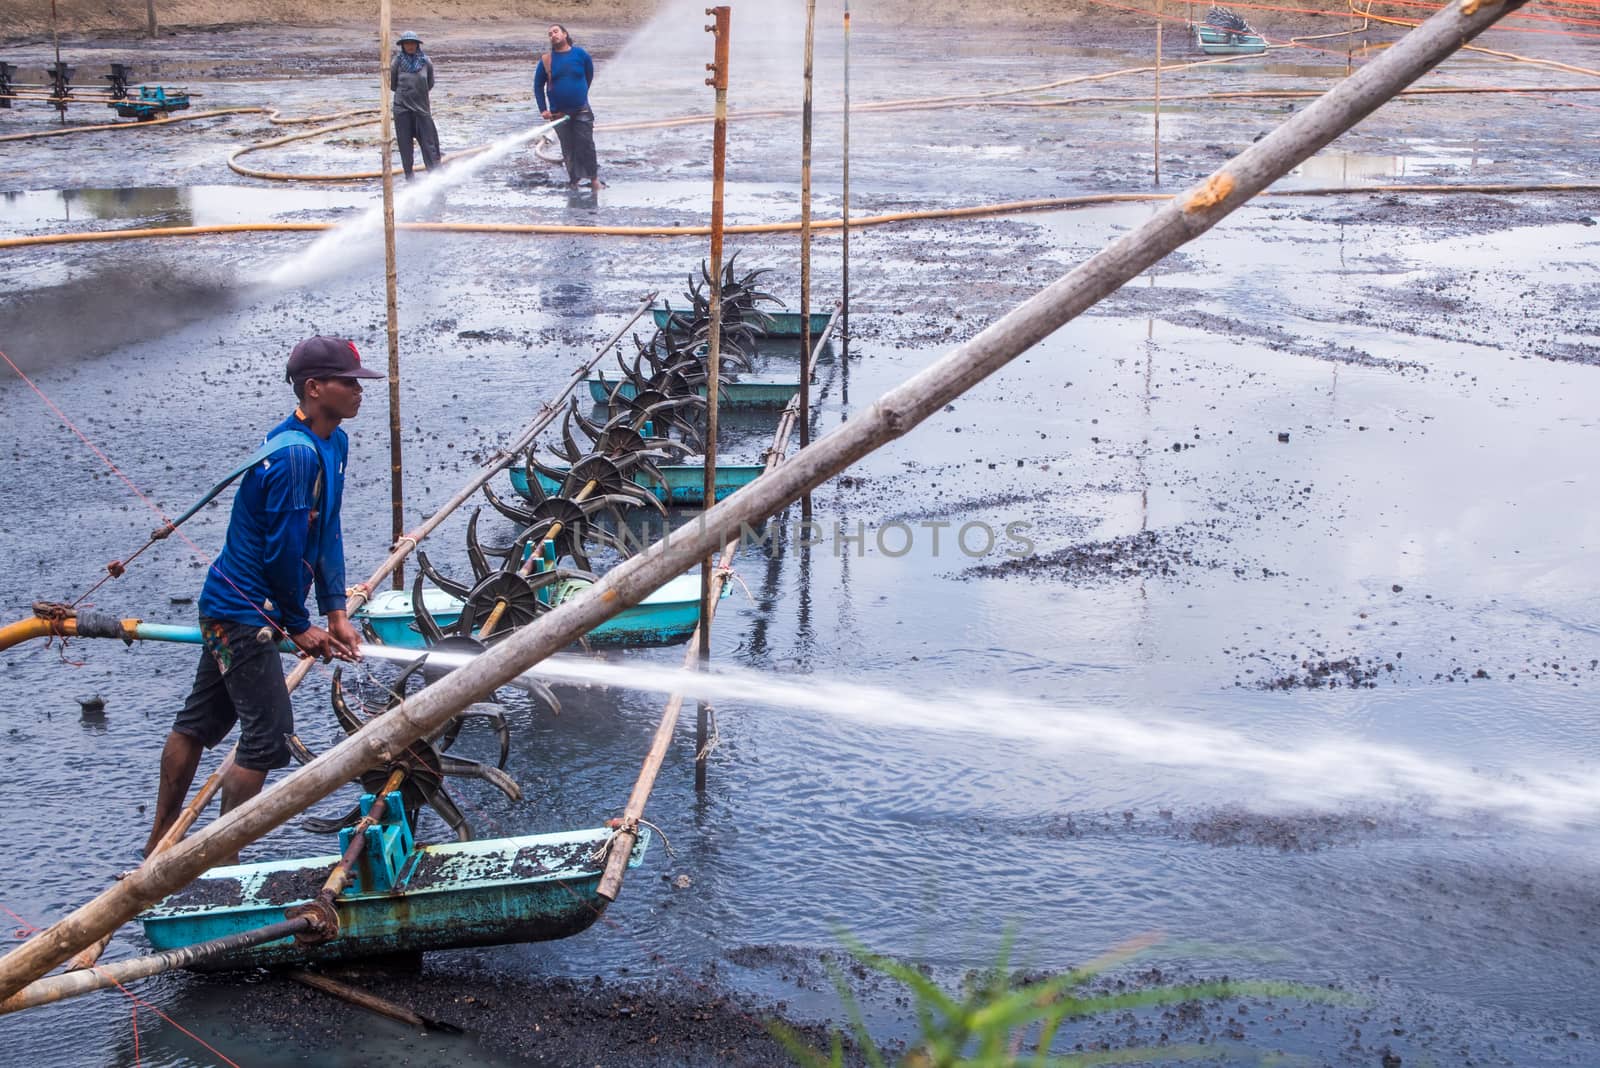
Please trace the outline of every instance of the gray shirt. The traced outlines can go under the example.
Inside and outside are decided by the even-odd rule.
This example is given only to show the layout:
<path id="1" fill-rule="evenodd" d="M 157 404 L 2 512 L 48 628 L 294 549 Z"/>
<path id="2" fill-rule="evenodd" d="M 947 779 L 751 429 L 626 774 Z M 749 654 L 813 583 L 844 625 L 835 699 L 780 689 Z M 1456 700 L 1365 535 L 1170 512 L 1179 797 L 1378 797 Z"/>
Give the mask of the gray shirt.
<path id="1" fill-rule="evenodd" d="M 392 109 L 396 112 L 410 111 L 430 115 L 429 92 L 435 83 L 432 62 L 424 56 L 418 70 L 412 71 L 405 69 L 402 55 L 396 55 L 391 65 Z"/>

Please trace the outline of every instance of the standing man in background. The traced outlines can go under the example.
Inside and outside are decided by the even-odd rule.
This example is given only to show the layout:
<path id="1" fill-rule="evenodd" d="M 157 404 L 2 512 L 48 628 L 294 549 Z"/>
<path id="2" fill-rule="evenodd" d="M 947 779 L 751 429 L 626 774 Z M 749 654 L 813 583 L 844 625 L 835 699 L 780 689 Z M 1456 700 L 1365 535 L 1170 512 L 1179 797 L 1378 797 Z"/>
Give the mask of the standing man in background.
<path id="1" fill-rule="evenodd" d="M 542 117 L 548 121 L 565 115 L 568 120 L 556 127 L 569 179 L 569 188 L 575 188 L 585 179 L 596 190 L 605 184 L 599 180 L 597 157 L 593 138 L 594 116 L 588 104 L 588 90 L 594 79 L 594 65 L 588 53 L 574 44 L 569 33 L 560 24 L 553 24 L 547 29 L 552 50 L 542 56 L 535 74 L 534 92 Z"/>
<path id="2" fill-rule="evenodd" d="M 416 33 L 407 31 L 398 38 L 399 51 L 391 65 L 390 76 L 393 118 L 405 179 L 413 179 L 413 139 L 420 146 L 425 167 L 430 173 L 438 167 L 441 159 L 437 129 L 431 117 L 429 94 L 434 84 L 434 70 L 431 61 L 422 50 L 422 41 Z"/>

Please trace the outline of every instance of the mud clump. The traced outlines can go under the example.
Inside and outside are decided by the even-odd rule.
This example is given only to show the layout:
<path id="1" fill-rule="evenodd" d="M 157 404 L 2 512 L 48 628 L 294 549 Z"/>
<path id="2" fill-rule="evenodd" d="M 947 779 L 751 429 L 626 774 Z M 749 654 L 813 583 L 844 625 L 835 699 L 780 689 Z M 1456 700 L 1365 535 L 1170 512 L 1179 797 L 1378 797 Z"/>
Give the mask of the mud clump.
<path id="1" fill-rule="evenodd" d="M 1186 814 L 1162 808 L 1153 815 L 1132 810 L 1121 812 L 1082 812 L 1055 814 L 1036 826 L 1046 839 L 1080 839 L 1123 836 L 1179 838 L 1218 848 L 1252 847 L 1288 853 L 1306 853 L 1377 837 L 1402 837 L 1415 833 L 1418 826 L 1401 815 L 1380 810 L 1367 811 L 1266 813 L 1236 807 L 1203 808 Z"/>
<path id="2" fill-rule="evenodd" d="M 433 969 L 426 965 L 420 975 L 387 975 L 362 972 L 354 979 L 362 989 L 405 1005 L 424 1016 L 461 1026 L 475 1045 L 492 1055 L 530 1064 L 614 1066 L 715 1064 L 785 1067 L 795 1063 L 769 1029 L 769 1022 L 784 1013 L 784 1003 L 766 1004 L 704 984 L 640 984 L 562 979 L 509 980 Z M 288 1041 L 336 1044 L 348 1039 L 351 1011 L 341 1002 L 286 981 L 254 983 L 250 997 L 236 1003 L 241 1024 L 280 1034 Z M 826 1028 L 796 1021 L 790 1025 L 812 1049 L 828 1048 Z M 334 978 L 353 981 L 345 969 L 329 969 Z"/>
<path id="3" fill-rule="evenodd" d="M 1325 658 L 1300 660 L 1299 670 L 1257 680 L 1253 687 L 1268 690 L 1282 690 L 1350 687 L 1355 688 L 1375 688 L 1379 679 L 1396 671 L 1396 666 L 1391 662 L 1368 661 L 1364 663 L 1359 655 L 1331 660 Z"/>
<path id="4" fill-rule="evenodd" d="M 1174 821 L 1173 832 L 1202 844 L 1217 847 L 1252 847 L 1276 850 L 1280 852 L 1313 852 L 1333 846 L 1350 844 L 1381 830 L 1396 828 L 1376 816 L 1327 813 L 1313 813 L 1289 815 L 1271 815 L 1230 808 L 1203 813 L 1189 820 Z"/>
<path id="5" fill-rule="evenodd" d="M 1069 546 L 1049 553 L 975 566 L 962 573 L 964 577 L 977 578 L 1024 576 L 1054 578 L 1076 583 L 1118 579 L 1174 578 L 1193 568 L 1214 568 L 1222 566 L 1218 561 L 1201 559 L 1191 547 L 1172 543 L 1182 540 L 1187 531 L 1178 528 L 1164 532 L 1146 530 L 1112 539 Z"/>
<path id="6" fill-rule="evenodd" d="M 168 899 L 167 905 L 172 907 L 199 908 L 219 908 L 240 907 L 244 902 L 242 887 L 239 880 L 230 878 L 201 878 Z"/>

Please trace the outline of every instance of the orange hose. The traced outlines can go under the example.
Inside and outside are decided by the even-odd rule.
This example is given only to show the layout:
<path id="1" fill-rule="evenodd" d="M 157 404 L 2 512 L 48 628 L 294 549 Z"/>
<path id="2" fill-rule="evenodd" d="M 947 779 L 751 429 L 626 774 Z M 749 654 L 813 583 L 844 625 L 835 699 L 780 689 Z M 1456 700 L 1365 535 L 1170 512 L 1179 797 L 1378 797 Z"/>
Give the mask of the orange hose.
<path id="1" fill-rule="evenodd" d="M 873 226 L 904 222 L 1065 209 L 1103 204 L 1171 200 L 1172 193 L 1115 193 L 1046 198 L 952 208 L 915 211 L 851 218 L 851 226 Z M 710 225 L 660 227 L 638 226 L 590 226 L 555 224 L 397 222 L 396 230 L 442 233 L 609 236 L 675 238 L 710 234 Z M 332 230 L 341 224 L 328 222 L 256 223 L 106 231 L 28 236 L 0 240 L 0 249 L 61 244 L 250 232 L 304 232 Z M 1395 185 L 1268 190 L 1260 197 L 1359 195 L 1377 192 L 1429 194 L 1472 193 L 1499 194 L 1566 192 L 1600 193 L 1600 183 L 1538 183 L 1534 184 L 1420 185 Z M 740 234 L 796 232 L 800 227 L 800 221 L 727 225 L 724 232 Z M 821 230 L 841 229 L 843 219 L 812 219 L 811 227 Z"/>
<path id="2" fill-rule="evenodd" d="M 241 106 L 173 116 L 147 121 L 112 123 L 11 134 L 0 136 L 0 142 L 32 139 L 95 131 L 148 128 L 173 123 L 230 114 L 253 113 L 267 113 L 270 109 L 259 106 Z"/>
<path id="3" fill-rule="evenodd" d="M 55 636 L 67 636 L 71 631 L 75 631 L 75 620 L 69 619 L 59 622 L 35 617 L 0 626 L 0 650 L 8 649 L 23 642 L 37 638 Z"/>

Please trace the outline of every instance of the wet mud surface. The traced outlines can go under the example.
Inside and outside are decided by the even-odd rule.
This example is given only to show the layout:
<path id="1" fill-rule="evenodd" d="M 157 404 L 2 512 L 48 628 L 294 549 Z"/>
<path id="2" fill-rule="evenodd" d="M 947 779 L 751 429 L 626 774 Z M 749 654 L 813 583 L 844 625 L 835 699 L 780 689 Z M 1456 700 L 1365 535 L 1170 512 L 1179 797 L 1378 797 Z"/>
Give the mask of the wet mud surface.
<path id="1" fill-rule="evenodd" d="M 1590 182 L 1600 160 L 1569 97 L 1484 96 L 1391 104 L 1281 185 L 1353 187 L 1337 198 L 1262 198 L 1014 362 L 911 435 L 818 489 L 818 544 L 740 560 L 741 590 L 719 618 L 713 657 L 786 674 L 878 678 L 911 693 L 993 684 L 1136 722 L 1154 712 L 1288 748 L 1328 733 L 1514 779 L 1548 770 L 1593 777 L 1600 648 L 1593 561 L 1599 231 L 1593 194 L 1391 194 L 1377 183 Z M 360 970 L 349 981 L 469 1030 L 464 1039 L 417 1035 L 273 976 L 159 979 L 147 996 L 241 1063 L 304 1063 L 337 1048 L 352 1063 L 791 1064 L 766 1027 L 786 1018 L 820 1049 L 846 1015 L 829 976 L 843 972 L 885 1047 L 903 1049 L 915 1027 L 904 994 L 839 951 L 840 930 L 955 987 L 996 958 L 1007 929 L 1029 974 L 1057 974 L 1142 931 L 1168 932 L 1156 954 L 1103 980 L 1109 992 L 1242 975 L 1355 995 L 1356 1004 L 1234 998 L 1084 1022 L 1062 1049 L 1106 1050 L 1206 1042 L 1225 1063 L 1256 1063 L 1275 1050 L 1322 1065 L 1598 1063 L 1593 826 L 1519 822 L 1387 795 L 1359 805 L 1268 804 L 1249 773 L 1214 782 L 1170 758 L 1103 764 L 1074 749 L 923 730 L 914 707 L 896 732 L 765 708 L 720 708 L 710 792 L 694 795 L 687 757 L 674 751 L 651 805 L 675 850 L 653 849 L 619 901 L 584 935 L 557 943 L 430 955 L 421 973 Z M 252 235 L 11 250 L 0 259 L 0 347 L 165 509 L 184 506 L 283 405 L 282 353 L 310 331 L 350 334 L 372 361 L 384 350 L 381 263 L 372 253 L 274 288 L 262 278 L 308 246 L 308 234 Z M 400 278 L 409 521 L 440 504 L 651 288 L 674 300 L 705 252 L 702 241 L 402 234 Z M 190 651 L 81 644 L 0 653 L 1 771 L 32 809 L 11 816 L 0 901 L 34 923 L 55 918 L 123 867 L 142 836 L 161 736 L 193 673 Z M 816 431 L 831 429 L 1150 214 L 1149 204 L 863 229 L 851 234 L 851 344 L 818 373 Z M 1126 102 L 859 115 L 851 122 L 853 215 L 1093 192 L 1151 192 L 1149 83 L 1110 82 Z M 229 151 L 286 132 L 246 115 L 131 133 L 11 143 L 0 158 L 0 229 L 36 233 L 219 221 L 342 219 L 372 202 L 371 184 L 266 184 L 226 170 Z M 71 600 L 153 525 L 137 499 L 14 376 L 1 385 L 0 555 L 7 622 L 40 596 Z M 570 829 L 617 813 L 660 714 L 655 696 L 566 691 L 556 720 L 510 697 L 522 804 L 461 788 L 479 836 Z M 429 208 L 438 219 L 648 225 L 705 220 L 707 131 L 601 133 L 607 191 L 568 199 L 554 171 L 522 152 Z M 84 67 L 137 52 L 142 75 L 203 86 L 210 105 L 272 103 L 300 115 L 358 106 L 369 82 L 360 35 L 330 30 L 286 55 L 272 30 L 184 34 L 147 51 L 125 38 L 68 42 Z M 1146 62 L 1145 29 L 989 35 L 982 43 L 864 24 L 852 74 L 858 101 L 1032 84 Z M 527 125 L 527 42 L 477 26 L 422 26 L 442 75 L 435 102 L 448 151 L 487 142 Z M 696 33 L 656 36 L 643 52 L 616 28 L 589 38 L 610 83 L 600 122 L 709 111 Z M 1162 192 L 1196 180 L 1302 105 L 1274 100 L 1163 113 Z M 729 218 L 786 219 L 797 214 L 792 126 L 733 123 Z M 110 998 L 8 1023 L 30 1064 L 88 1064 L 58 1039 L 131 1063 L 136 1035 L 125 1004 Z M 371 390 L 354 439 L 347 528 L 353 572 L 382 557 L 387 542 L 383 396 Z M 98 610 L 189 623 L 200 561 L 165 548 L 94 598 Z M 1343 46 L 1285 74 L 1264 66 L 1174 74 L 1189 90 L 1328 86 L 1344 72 Z M 244 159 L 308 173 L 372 166 L 371 126 Z M 793 235 L 750 235 L 735 245 L 793 305 L 799 287 Z M 742 56 L 734 110 L 793 103 L 767 52 Z M 141 1013 L 137 1048 L 155 1064 L 207 1064 L 205 1051 Z M 1453 85 L 1566 79 L 1476 57 L 1441 73 Z M 340 737 L 315 672 L 296 719 L 317 752 Z M 837 144 L 837 53 L 824 49 L 820 143 Z M 245 858 L 321 853 L 327 842 L 285 827 Z M 461 515 L 429 550 L 447 575 L 464 572 Z M 837 155 L 819 156 L 817 214 L 839 211 Z M 771 431 L 752 423 L 729 441 L 729 458 L 753 460 Z M 836 292 L 839 242 L 817 240 L 823 297 Z M 226 509 L 206 509 L 190 531 L 201 547 L 219 542 Z M 106 800 L 106 822 L 81 820 L 83 782 Z M 79 724 L 78 697 L 107 696 L 104 722 Z M 1585 44 L 1550 41 L 1550 57 L 1594 65 Z M 15 112 L 0 131 L 50 123 L 48 113 Z M 35 41 L 8 58 L 38 65 L 47 49 Z M 113 955 L 145 949 L 130 927 Z M 99 859 L 64 874 L 59 854 Z M 628 655 L 676 663 L 673 648 Z"/>

